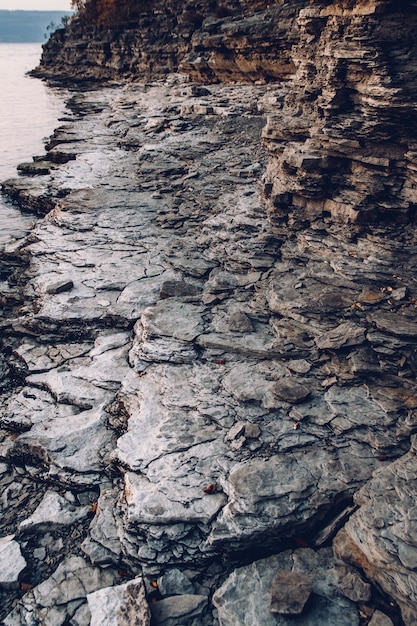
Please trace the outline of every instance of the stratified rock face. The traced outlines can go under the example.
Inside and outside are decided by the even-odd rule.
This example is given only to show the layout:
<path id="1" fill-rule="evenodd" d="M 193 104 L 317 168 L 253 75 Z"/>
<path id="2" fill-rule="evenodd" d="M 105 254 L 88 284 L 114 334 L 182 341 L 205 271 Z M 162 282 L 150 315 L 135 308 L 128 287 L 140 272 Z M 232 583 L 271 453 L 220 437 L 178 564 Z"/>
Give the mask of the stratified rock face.
<path id="1" fill-rule="evenodd" d="M 296 18 L 299 9 L 306 4 L 306 0 L 272 2 L 268 4 L 255 0 L 237 0 L 233 2 L 223 3 L 225 10 L 209 0 L 202 0 L 191 5 L 183 0 L 156 0 L 135 22 L 110 28 L 91 28 L 74 21 L 67 28 L 56 31 L 45 46 L 39 71 L 41 75 L 53 78 L 70 78 L 99 80 L 118 79 L 123 76 L 147 79 L 180 70 L 189 74 L 195 79 L 213 83 L 219 80 L 267 81 L 286 78 L 295 71 L 290 54 L 292 44 L 296 41 L 298 29 Z"/>
<path id="2" fill-rule="evenodd" d="M 415 151 L 417 136 L 417 115 L 415 107 L 417 87 L 417 60 L 415 36 L 417 24 L 417 3 L 412 0 L 405 3 L 386 0 L 341 0 L 337 2 L 321 0 L 301 10 L 298 15 L 299 43 L 292 51 L 292 59 L 297 69 L 282 107 L 270 116 L 264 132 L 264 142 L 271 156 L 265 179 L 265 194 L 268 200 L 269 214 L 274 224 L 308 222 L 322 214 L 348 221 L 372 222 L 375 218 L 406 219 L 413 215 L 417 201 Z"/>

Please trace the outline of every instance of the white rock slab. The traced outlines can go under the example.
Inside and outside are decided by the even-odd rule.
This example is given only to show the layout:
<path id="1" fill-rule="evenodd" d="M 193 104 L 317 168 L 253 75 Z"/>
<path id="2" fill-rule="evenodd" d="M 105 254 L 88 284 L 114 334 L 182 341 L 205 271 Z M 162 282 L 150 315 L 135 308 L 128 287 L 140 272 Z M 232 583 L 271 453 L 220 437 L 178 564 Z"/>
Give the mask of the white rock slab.
<path id="1" fill-rule="evenodd" d="M 0 587 L 7 587 L 14 586 L 18 581 L 20 573 L 24 570 L 27 564 L 23 556 L 22 556 L 19 543 L 14 540 L 14 535 L 10 535 L 0 539 Z"/>

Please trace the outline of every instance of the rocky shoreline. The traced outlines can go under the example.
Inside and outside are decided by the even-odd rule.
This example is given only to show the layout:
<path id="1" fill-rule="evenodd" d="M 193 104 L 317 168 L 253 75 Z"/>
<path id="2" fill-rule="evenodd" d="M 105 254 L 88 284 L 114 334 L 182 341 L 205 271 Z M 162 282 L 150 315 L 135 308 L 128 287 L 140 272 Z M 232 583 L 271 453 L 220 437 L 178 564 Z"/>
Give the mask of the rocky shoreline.
<path id="1" fill-rule="evenodd" d="M 415 43 L 411 43 L 417 9 L 413 0 L 408 18 L 388 0 L 355 1 L 279 4 L 259 13 L 259 2 L 242 1 L 243 25 L 235 14 L 184 36 L 184 21 L 178 21 L 183 44 L 162 50 L 158 77 L 74 91 L 67 120 L 50 139 L 46 153 L 19 167 L 20 178 L 2 183 L 3 192 L 40 220 L 26 238 L 8 244 L 1 255 L 1 326 L 0 573 L 1 615 L 4 626 L 37 625 L 268 626 L 297 624 L 308 626 L 412 626 L 417 620 L 416 448 L 417 370 L 415 179 Z M 115 49 L 104 59 L 94 54 L 94 41 L 74 47 L 81 72 L 114 79 L 128 50 L 113 33 Z M 291 50 L 265 45 L 262 62 L 254 54 L 264 21 L 285 14 Z M 56 34 L 44 62 L 60 37 L 70 36 L 54 68 L 66 67 L 76 32 Z M 294 71 L 286 83 L 268 83 L 255 69 L 270 59 L 274 80 Z M 239 72 L 253 82 L 202 84 L 225 78 L 240 80 Z M 184 56 L 204 50 L 205 64 Z M 91 66 L 91 59 L 103 59 L 101 70 Z M 219 28 L 228 46 L 219 47 Z"/>
<path id="2" fill-rule="evenodd" d="M 267 220 L 261 195 L 266 156 L 259 140 L 268 111 L 284 94 L 275 86 L 197 86 L 174 74 L 163 82 L 106 88 L 73 96 L 73 118 L 55 132 L 43 162 L 50 172 L 6 182 L 3 189 L 27 208 L 53 207 L 25 239 L 7 245 L 2 259 L 16 266 L 3 294 L 2 345 L 11 382 L 2 395 L 2 564 L 17 554 L 3 587 L 4 624 L 99 624 L 103 604 L 122 616 L 106 623 L 128 624 L 131 610 L 147 612 L 146 590 L 155 624 L 365 624 L 402 624 L 394 602 L 400 606 L 406 625 L 415 620 L 413 510 L 416 483 L 413 438 L 417 403 L 414 376 L 416 339 L 415 232 L 405 226 L 392 226 L 388 240 L 387 229 L 349 233 L 326 217 L 301 231 L 278 233 Z M 311 598 L 300 617 L 286 616 L 281 582 L 275 584 L 277 612 L 271 612 L 270 595 L 274 578 L 281 569 L 309 579 Z M 294 603 L 300 592 L 290 577 L 288 595 Z"/>

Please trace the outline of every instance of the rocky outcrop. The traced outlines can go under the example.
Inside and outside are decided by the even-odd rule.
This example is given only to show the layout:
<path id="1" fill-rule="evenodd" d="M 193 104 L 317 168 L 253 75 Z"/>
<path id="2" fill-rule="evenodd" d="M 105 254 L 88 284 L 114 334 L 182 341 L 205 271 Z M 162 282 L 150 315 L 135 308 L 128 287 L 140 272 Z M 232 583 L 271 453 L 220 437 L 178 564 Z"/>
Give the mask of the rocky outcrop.
<path id="1" fill-rule="evenodd" d="M 339 2 L 318 1 L 300 11 L 297 20 L 300 31 L 299 42 L 292 50 L 292 58 L 296 71 L 289 91 L 282 104 L 270 118 L 263 134 L 266 147 L 271 156 L 265 179 L 265 189 L 271 220 L 277 224 L 308 223 L 320 216 L 328 216 L 348 222 L 373 223 L 375 219 L 404 221 L 414 218 L 417 199 L 415 174 L 417 54 L 414 35 L 417 23 L 417 2 L 411 1 L 406 3 L 375 0 L 364 2 L 343 0 Z"/>
<path id="2" fill-rule="evenodd" d="M 257 0 L 239 0 L 219 4 L 206 0 L 194 3 L 156 0 L 134 22 L 113 27 L 94 28 L 74 19 L 66 28 L 55 31 L 44 47 L 41 63 L 35 74 L 54 79 L 103 80 L 117 80 L 121 77 L 149 79 L 180 70 L 188 73 L 197 80 L 206 82 L 229 81 L 268 81 L 286 78 L 295 71 L 290 53 L 292 44 L 297 40 L 298 25 L 296 18 L 299 9 L 305 4 L 305 0 L 285 1 L 267 5 Z"/>

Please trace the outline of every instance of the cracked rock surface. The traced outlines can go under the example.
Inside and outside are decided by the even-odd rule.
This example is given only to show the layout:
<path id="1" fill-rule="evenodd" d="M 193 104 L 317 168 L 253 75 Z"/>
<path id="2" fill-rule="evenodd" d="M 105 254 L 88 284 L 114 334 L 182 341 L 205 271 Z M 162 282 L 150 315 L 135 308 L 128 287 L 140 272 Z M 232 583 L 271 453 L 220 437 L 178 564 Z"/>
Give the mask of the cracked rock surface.
<path id="1" fill-rule="evenodd" d="M 0 409 L 1 541 L 20 549 L 27 568 L 10 576 L 21 585 L 18 590 L 3 589 L 2 619 L 7 626 L 36 623 L 83 625 L 101 623 L 101 603 L 129 616 L 135 597 L 146 624 L 148 601 L 155 624 L 168 625 L 365 624 L 377 613 L 399 625 L 398 601 L 405 624 L 413 624 L 415 554 L 413 452 L 410 441 L 416 425 L 416 236 L 408 225 L 350 229 L 321 214 L 302 230 L 285 231 L 270 226 L 259 190 L 267 155 L 259 142 L 267 113 L 285 94 L 282 86 L 212 85 L 201 98 L 182 75 L 172 75 L 162 82 L 116 86 L 74 94 L 70 105 L 73 117 L 54 133 L 46 157 L 62 163 L 48 173 L 6 182 L 3 188 L 26 208 L 43 215 L 27 238 L 8 243 L 2 255 L 15 265 L 2 294 L 2 349 L 7 367 Z M 313 577 L 312 592 L 299 616 L 287 617 L 276 592 L 271 612 L 272 583 L 281 569 Z M 338 544 L 336 557 L 329 546 L 338 532 L 364 556 L 354 558 Z M 388 483 L 394 504 L 384 498 Z"/>

